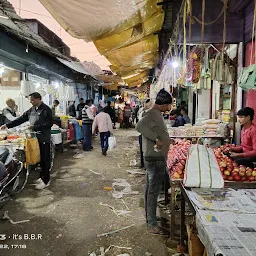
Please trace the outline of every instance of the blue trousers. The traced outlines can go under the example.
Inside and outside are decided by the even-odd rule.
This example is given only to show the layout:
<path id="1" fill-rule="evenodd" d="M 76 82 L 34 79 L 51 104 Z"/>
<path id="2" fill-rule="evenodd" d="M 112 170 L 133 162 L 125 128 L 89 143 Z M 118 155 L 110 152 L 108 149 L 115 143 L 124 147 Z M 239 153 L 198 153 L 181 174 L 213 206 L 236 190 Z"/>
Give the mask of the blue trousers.
<path id="1" fill-rule="evenodd" d="M 101 132 L 100 135 L 101 147 L 103 151 L 104 148 L 107 152 L 109 146 L 108 144 L 108 140 L 110 136 L 110 132 Z"/>
<path id="2" fill-rule="evenodd" d="M 92 148 L 92 124 L 83 124 L 84 136 L 83 149 L 86 150 L 91 150 Z"/>
<path id="3" fill-rule="evenodd" d="M 157 226 L 157 222 L 156 213 L 158 196 L 159 196 L 164 179 L 166 172 L 166 162 L 164 161 L 145 161 L 145 165 L 147 173 L 146 179 L 147 177 L 145 192 L 145 209 L 147 222 L 149 227 L 155 227 Z"/>

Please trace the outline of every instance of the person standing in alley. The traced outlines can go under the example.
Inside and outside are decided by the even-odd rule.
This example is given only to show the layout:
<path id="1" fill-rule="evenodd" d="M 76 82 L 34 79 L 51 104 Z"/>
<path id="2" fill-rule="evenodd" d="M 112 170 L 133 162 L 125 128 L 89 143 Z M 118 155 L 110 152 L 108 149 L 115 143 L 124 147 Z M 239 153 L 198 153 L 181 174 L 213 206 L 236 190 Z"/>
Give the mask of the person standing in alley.
<path id="1" fill-rule="evenodd" d="M 85 106 L 84 99 L 82 98 L 79 99 L 79 104 L 77 105 L 78 119 L 78 120 L 82 120 L 82 111 Z"/>
<path id="2" fill-rule="evenodd" d="M 109 101 L 108 100 L 107 105 L 104 109 L 104 112 L 109 114 L 109 115 L 114 126 L 115 127 L 116 120 L 116 116 L 115 111 L 111 106 L 111 102 Z"/>
<path id="3" fill-rule="evenodd" d="M 84 132 L 84 136 L 83 149 L 85 151 L 90 151 L 93 149 L 92 144 L 92 125 L 94 118 L 94 117 L 91 111 L 91 108 L 90 108 L 92 104 L 90 100 L 86 100 L 85 106 L 84 107 L 82 111 L 82 124 Z"/>
<path id="4" fill-rule="evenodd" d="M 127 103 L 126 102 L 123 113 L 124 117 L 125 128 L 127 129 L 129 127 L 131 115 L 132 114 L 130 105 Z"/>
<path id="5" fill-rule="evenodd" d="M 172 98 L 171 94 L 164 89 L 161 89 L 157 95 L 155 103 L 151 109 L 147 111 L 145 115 L 138 123 L 136 127 L 137 131 L 142 134 L 142 144 L 145 163 L 147 173 L 147 177 L 145 193 L 145 205 L 146 219 L 148 227 L 148 232 L 155 235 L 168 235 L 168 232 L 167 232 L 158 226 L 156 217 L 157 201 L 161 188 L 163 182 L 166 174 L 166 162 L 170 144 L 170 140 L 166 125 L 165 124 L 162 113 L 170 110 L 172 102 Z"/>
<path id="6" fill-rule="evenodd" d="M 29 121 L 31 126 L 30 129 L 38 133 L 36 135 L 38 140 L 40 149 L 40 156 L 41 160 L 40 164 L 41 168 L 40 177 L 36 182 L 35 188 L 39 190 L 46 188 L 50 185 L 50 167 L 51 157 L 50 148 L 51 132 L 51 128 L 53 124 L 53 118 L 51 109 L 45 104 L 42 101 L 41 95 L 37 92 L 30 94 L 30 101 L 33 106 L 20 117 L 13 121 L 1 127 L 1 130 L 18 126 L 25 122 Z"/>
<path id="7" fill-rule="evenodd" d="M 113 128 L 112 121 L 109 114 L 107 113 L 107 109 L 105 108 L 101 110 L 101 111 L 95 118 L 92 127 L 92 134 L 94 134 L 95 133 L 97 128 L 98 128 L 100 135 L 101 146 L 102 150 L 102 154 L 105 156 L 107 155 L 108 145 L 108 140 L 110 136 L 113 131 Z"/>

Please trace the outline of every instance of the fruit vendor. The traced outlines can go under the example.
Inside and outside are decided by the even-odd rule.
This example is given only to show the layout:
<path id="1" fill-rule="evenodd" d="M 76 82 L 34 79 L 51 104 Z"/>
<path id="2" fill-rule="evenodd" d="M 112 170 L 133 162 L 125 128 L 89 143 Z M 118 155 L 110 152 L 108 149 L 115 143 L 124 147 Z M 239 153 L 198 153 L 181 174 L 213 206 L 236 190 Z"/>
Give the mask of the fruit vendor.
<path id="1" fill-rule="evenodd" d="M 252 108 L 246 107 L 240 110 L 239 110 L 237 114 L 238 120 L 242 126 L 243 127 L 241 133 L 241 146 L 230 148 L 231 156 L 238 164 L 238 165 L 242 165 L 250 167 L 253 167 L 253 162 L 256 162 L 256 127 L 252 122 L 254 118 L 254 111 Z"/>

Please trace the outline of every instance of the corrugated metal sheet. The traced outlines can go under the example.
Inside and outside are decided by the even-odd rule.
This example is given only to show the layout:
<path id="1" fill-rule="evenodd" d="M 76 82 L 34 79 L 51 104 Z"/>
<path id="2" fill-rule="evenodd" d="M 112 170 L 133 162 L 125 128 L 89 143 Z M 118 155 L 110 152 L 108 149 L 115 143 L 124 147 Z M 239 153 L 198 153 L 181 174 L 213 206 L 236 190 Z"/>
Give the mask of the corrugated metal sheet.
<path id="1" fill-rule="evenodd" d="M 245 26 L 244 31 L 245 41 L 247 42 L 251 40 L 252 33 L 252 29 L 254 13 L 254 3 L 252 0 L 251 3 L 246 7 L 245 12 Z"/>
<path id="2" fill-rule="evenodd" d="M 48 45 L 44 40 L 30 29 L 22 18 L 17 15 L 13 7 L 8 1 L 4 0 L 0 0 L 0 29 L 1 29 L 8 33 L 13 35 L 17 38 L 26 42 L 28 46 L 33 46 L 33 47 L 41 50 L 48 54 L 57 57 L 61 57 L 59 58 L 70 60 L 66 56 L 62 54 L 57 50 Z"/>
<path id="3" fill-rule="evenodd" d="M 231 12 L 240 12 L 244 10 L 249 4 L 254 2 L 254 0 L 230 0 L 229 3 L 229 7 L 228 11 Z"/>

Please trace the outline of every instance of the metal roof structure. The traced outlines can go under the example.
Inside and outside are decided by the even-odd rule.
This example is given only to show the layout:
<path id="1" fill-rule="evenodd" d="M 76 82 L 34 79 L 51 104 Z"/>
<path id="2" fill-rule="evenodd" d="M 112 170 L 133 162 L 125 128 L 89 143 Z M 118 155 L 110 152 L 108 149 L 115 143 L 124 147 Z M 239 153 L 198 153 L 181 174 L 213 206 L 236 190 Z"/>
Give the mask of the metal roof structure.
<path id="1" fill-rule="evenodd" d="M 1 29 L 10 34 L 21 40 L 26 42 L 27 45 L 38 49 L 46 53 L 46 54 L 68 60 L 70 59 L 66 56 L 62 54 L 57 50 L 50 46 L 39 36 L 35 33 L 29 28 L 24 20 L 16 14 L 14 7 L 6 0 L 0 0 L 0 29 Z"/>

